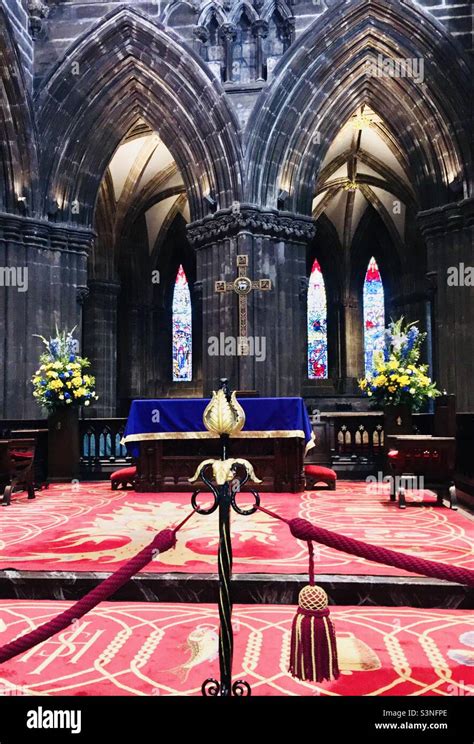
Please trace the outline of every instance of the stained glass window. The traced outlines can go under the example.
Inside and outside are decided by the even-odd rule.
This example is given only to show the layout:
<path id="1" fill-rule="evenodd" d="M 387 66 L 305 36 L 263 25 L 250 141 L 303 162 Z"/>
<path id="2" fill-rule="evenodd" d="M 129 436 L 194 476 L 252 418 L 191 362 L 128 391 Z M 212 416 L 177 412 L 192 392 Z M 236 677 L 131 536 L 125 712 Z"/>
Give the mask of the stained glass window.
<path id="1" fill-rule="evenodd" d="M 172 346 L 173 382 L 188 381 L 192 381 L 192 323 L 191 300 L 190 292 L 187 278 L 182 265 L 180 264 L 176 278 L 173 295 L 172 312 Z"/>
<path id="2" fill-rule="evenodd" d="M 318 261 L 314 260 L 309 281 L 307 311 L 308 345 L 308 379 L 315 379 L 328 378 L 327 330 L 327 308 L 326 293 L 323 275 Z"/>
<path id="3" fill-rule="evenodd" d="M 371 257 L 364 281 L 363 294 L 364 334 L 365 372 L 368 373 L 373 370 L 373 360 L 374 352 L 381 350 L 384 344 L 385 315 L 384 304 L 384 292 L 382 280 L 378 265 L 374 257 Z"/>

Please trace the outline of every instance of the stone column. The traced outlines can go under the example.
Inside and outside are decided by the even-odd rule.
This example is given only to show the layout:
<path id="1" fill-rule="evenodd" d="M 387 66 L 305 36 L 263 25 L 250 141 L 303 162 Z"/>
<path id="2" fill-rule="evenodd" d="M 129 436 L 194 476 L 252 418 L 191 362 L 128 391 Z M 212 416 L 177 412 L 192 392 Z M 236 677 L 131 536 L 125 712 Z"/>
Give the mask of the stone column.
<path id="1" fill-rule="evenodd" d="M 472 198 L 420 213 L 417 217 L 421 232 L 426 242 L 428 278 L 434 288 L 434 326 L 433 330 L 434 376 L 440 388 L 457 395 L 457 411 L 474 411 L 474 200 Z"/>
<path id="2" fill-rule="evenodd" d="M 234 25 L 230 23 L 224 23 L 220 29 L 220 35 L 224 49 L 224 58 L 223 81 L 226 82 L 232 82 L 233 78 L 233 49 L 236 36 L 236 29 Z"/>
<path id="3" fill-rule="evenodd" d="M 243 207 L 240 212 L 224 210 L 188 226 L 188 236 L 197 253 L 197 277 L 202 286 L 203 306 L 203 393 L 208 395 L 221 377 L 228 377 L 233 387 L 242 390 L 256 390 L 262 395 L 300 395 L 304 367 L 304 340 L 301 329 L 300 277 L 305 274 L 305 253 L 307 244 L 314 235 L 314 224 L 311 219 L 296 215 L 283 217 L 274 212 L 265 212 L 257 208 Z M 237 255 L 248 255 L 247 275 L 253 280 L 270 279 L 272 283 L 271 291 L 254 289 L 247 295 L 248 319 L 248 335 L 252 340 L 254 353 L 247 356 L 232 354 L 229 346 L 223 346 L 224 340 L 230 338 L 236 341 L 239 333 L 238 312 L 238 295 L 233 291 L 215 292 L 215 281 L 231 282 L 236 278 L 238 271 L 236 263 Z"/>
<path id="4" fill-rule="evenodd" d="M 263 82 L 265 79 L 264 68 L 265 64 L 263 46 L 263 39 L 268 35 L 268 25 L 266 21 L 258 20 L 252 24 L 252 31 L 255 38 L 256 48 L 256 82 Z"/>
<path id="5" fill-rule="evenodd" d="M 204 26 L 196 26 L 193 30 L 194 43 L 193 44 L 195 51 L 203 58 L 205 58 L 205 46 L 209 39 L 209 33 L 208 29 Z"/>
<path id="6" fill-rule="evenodd" d="M 116 415 L 117 395 L 117 298 L 121 287 L 117 282 L 91 280 L 88 285 L 89 293 L 85 303 L 84 322 L 84 354 L 91 360 L 91 372 L 96 376 L 96 389 L 100 399 L 90 412 L 90 416 L 105 417 L 112 417 Z"/>
<path id="7" fill-rule="evenodd" d="M 48 338 L 54 334 L 56 325 L 62 330 L 77 327 L 75 335 L 81 339 L 81 306 L 78 300 L 87 280 L 87 254 L 93 238 L 92 230 L 62 226 L 30 218 L 4 214 L 0 214 L 0 323 L 2 378 L 0 389 L 0 416 L 4 418 L 40 418 L 44 415 L 32 396 L 31 376 L 37 368 L 39 357 L 44 349 L 42 342 L 33 336 L 37 333 Z"/>
<path id="8" fill-rule="evenodd" d="M 341 330 L 342 344 L 342 357 L 343 389 L 346 394 L 360 394 L 357 381 L 364 373 L 364 334 L 363 309 L 361 300 L 357 297 L 352 295 L 345 298 L 342 304 Z"/>

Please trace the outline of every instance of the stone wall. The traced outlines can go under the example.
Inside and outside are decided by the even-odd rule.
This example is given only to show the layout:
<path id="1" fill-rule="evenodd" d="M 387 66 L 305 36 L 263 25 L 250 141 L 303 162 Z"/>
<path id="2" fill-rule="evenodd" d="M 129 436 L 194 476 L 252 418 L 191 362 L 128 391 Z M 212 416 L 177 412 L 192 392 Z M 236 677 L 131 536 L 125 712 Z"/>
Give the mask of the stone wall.
<path id="1" fill-rule="evenodd" d="M 56 323 L 61 329 L 77 327 L 76 337 L 81 338 L 82 304 L 87 283 L 87 254 L 92 238 L 90 231 L 53 225 L 46 222 L 0 214 L 0 266 L 2 270 L 0 293 L 0 322 L 2 385 L 0 385 L 0 416 L 4 418 L 36 418 L 40 412 L 32 394 L 31 377 L 37 368 L 39 355 L 44 351 L 43 343 L 32 335 L 36 333 L 48 338 L 54 334 Z"/>
<path id="2" fill-rule="evenodd" d="M 31 89 L 33 82 L 34 48 L 29 23 L 29 17 L 26 10 L 26 0 L 9 0 L 3 5 L 12 26 L 17 46 L 22 62 L 26 85 Z"/>

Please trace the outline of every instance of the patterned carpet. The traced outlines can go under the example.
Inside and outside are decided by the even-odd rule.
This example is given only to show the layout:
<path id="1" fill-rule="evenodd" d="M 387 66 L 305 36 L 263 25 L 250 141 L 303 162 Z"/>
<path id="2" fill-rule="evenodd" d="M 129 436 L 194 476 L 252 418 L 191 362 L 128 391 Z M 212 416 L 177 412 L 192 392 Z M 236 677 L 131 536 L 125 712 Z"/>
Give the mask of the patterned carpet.
<path id="1" fill-rule="evenodd" d="M 39 493 L 35 501 L 28 501 L 25 495 L 15 495 L 11 506 L 0 510 L 0 569 L 83 571 L 101 570 L 113 571 L 151 540 L 155 532 L 179 522 L 191 511 L 189 494 L 139 494 L 132 491 L 111 492 L 108 482 L 91 484 L 55 485 Z M 320 490 L 298 494 L 262 494 L 262 504 L 286 517 L 300 516 L 327 528 L 370 542 L 445 563 L 474 568 L 474 520 L 464 513 L 442 508 L 419 506 L 423 498 L 433 503 L 434 497 L 428 492 L 408 495 L 414 505 L 403 511 L 389 501 L 386 492 L 374 492 L 363 482 L 339 481 L 336 492 Z M 307 546 L 293 539 L 286 525 L 260 512 L 252 516 L 232 515 L 234 573 L 305 573 L 307 569 Z M 175 549 L 155 559 L 146 570 L 156 572 L 216 573 L 217 514 L 208 516 L 195 515 L 178 535 L 178 543 Z M 320 546 L 316 551 L 316 569 L 318 573 L 385 575 L 401 575 L 402 571 L 372 563 Z"/>
<path id="2" fill-rule="evenodd" d="M 233 615 L 235 637 L 234 678 L 248 680 L 254 695 L 330 696 L 349 695 L 416 695 L 446 696 L 474 694 L 474 615 L 461 611 L 401 608 L 369 608 L 357 607 L 331 608 L 336 627 L 342 676 L 337 681 L 315 684 L 296 681 L 287 672 L 291 622 L 296 608 L 287 606 L 235 606 Z M 36 648 L 0 667 L 0 695 L 199 695 L 201 684 L 207 677 L 218 677 L 217 647 L 218 621 L 216 606 L 183 604 L 129 603 L 103 603 L 71 628 Z M 46 601 L 0 601 L 0 645 L 18 636 L 63 610 L 67 603 Z"/>

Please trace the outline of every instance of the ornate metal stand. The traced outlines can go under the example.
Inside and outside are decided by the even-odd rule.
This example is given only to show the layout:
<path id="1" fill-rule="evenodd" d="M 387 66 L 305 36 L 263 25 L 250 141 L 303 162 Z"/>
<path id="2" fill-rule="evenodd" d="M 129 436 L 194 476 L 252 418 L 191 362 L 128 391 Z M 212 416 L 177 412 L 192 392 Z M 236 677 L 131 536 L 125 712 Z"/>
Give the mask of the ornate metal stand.
<path id="1" fill-rule="evenodd" d="M 260 503 L 259 493 L 252 489 L 248 489 L 254 498 L 254 505 L 245 509 L 240 508 L 237 502 L 237 494 L 250 478 L 256 480 L 252 466 L 247 461 L 240 459 L 227 459 L 229 434 L 220 434 L 222 447 L 221 460 L 208 460 L 201 463 L 193 480 L 197 480 L 198 475 L 214 496 L 212 504 L 206 508 L 199 505 L 197 498 L 204 489 L 198 489 L 193 492 L 191 499 L 193 509 L 199 514 L 208 515 L 219 509 L 219 538 L 218 561 L 219 591 L 218 603 L 220 624 L 219 637 L 219 649 L 220 681 L 210 678 L 204 681 L 201 693 L 206 696 L 238 696 L 251 695 L 250 685 L 241 679 L 232 683 L 233 640 L 231 583 L 232 565 L 232 546 L 230 528 L 231 509 L 241 515 L 249 515 L 255 513 Z M 230 397 L 226 381 L 222 381 L 222 388 L 229 403 Z"/>

